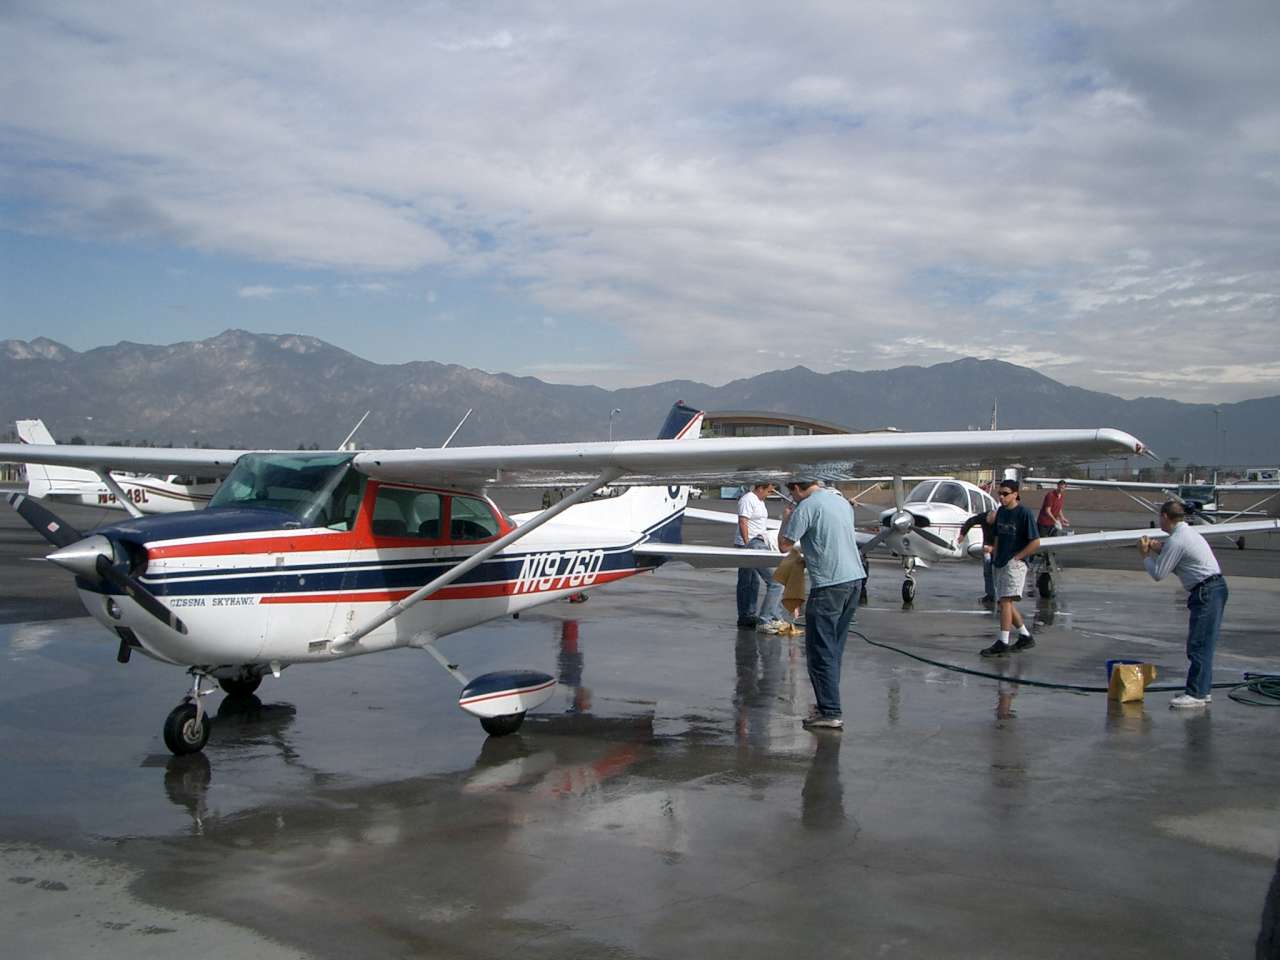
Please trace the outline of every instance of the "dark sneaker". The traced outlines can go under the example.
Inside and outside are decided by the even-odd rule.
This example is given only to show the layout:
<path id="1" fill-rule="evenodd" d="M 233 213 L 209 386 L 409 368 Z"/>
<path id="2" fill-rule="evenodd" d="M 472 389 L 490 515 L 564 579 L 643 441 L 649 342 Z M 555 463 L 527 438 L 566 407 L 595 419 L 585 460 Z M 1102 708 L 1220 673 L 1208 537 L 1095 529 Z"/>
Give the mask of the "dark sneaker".
<path id="1" fill-rule="evenodd" d="M 758 622 L 756 617 L 743 617 L 738 619 L 737 624 L 738 627 L 744 629 L 753 629 L 756 627 Z"/>
<path id="2" fill-rule="evenodd" d="M 842 730 L 843 726 L 842 718 L 830 716 L 815 712 L 802 721 L 804 727 L 812 729 L 821 729 Z"/>
<path id="3" fill-rule="evenodd" d="M 980 598 L 979 602 L 985 605 L 993 605 L 996 601 L 994 596 L 985 595 Z"/>
<path id="4" fill-rule="evenodd" d="M 996 641 L 991 646 L 980 651 L 980 656 L 989 658 L 1002 657 L 1007 657 L 1010 652 L 1010 645 Z"/>
<path id="5" fill-rule="evenodd" d="M 1036 642 L 1033 635 L 1020 636 L 1016 642 L 1012 645 L 1012 652 L 1018 652 L 1030 649 L 1036 646 Z"/>

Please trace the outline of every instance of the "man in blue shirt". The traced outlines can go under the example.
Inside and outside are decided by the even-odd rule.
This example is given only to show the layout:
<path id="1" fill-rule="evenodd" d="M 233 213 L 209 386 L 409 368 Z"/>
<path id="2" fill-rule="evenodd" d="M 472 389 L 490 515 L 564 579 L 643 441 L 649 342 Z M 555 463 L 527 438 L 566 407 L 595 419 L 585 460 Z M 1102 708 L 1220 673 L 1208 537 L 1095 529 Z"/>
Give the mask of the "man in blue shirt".
<path id="1" fill-rule="evenodd" d="M 982 657 L 1005 657 L 1011 652 L 1018 652 L 1034 647 L 1035 640 L 1014 604 L 1021 599 L 1027 574 L 1027 558 L 1038 550 L 1040 543 L 1035 515 L 1019 502 L 1019 483 L 1011 478 L 999 481 L 997 489 L 1000 506 L 995 515 L 995 543 L 992 555 L 992 564 L 1000 618 L 1000 632 L 996 642 L 980 651 Z M 1019 634 L 1018 640 L 1010 645 L 1011 629 L 1016 626 Z"/>
<path id="2" fill-rule="evenodd" d="M 797 478 L 786 484 L 797 504 L 779 535 L 779 546 L 785 554 L 797 541 L 801 546 L 809 582 L 809 591 L 805 609 L 805 642 L 808 670 L 816 701 L 816 709 L 804 722 L 805 727 L 838 730 L 844 726 L 839 688 L 842 658 L 849 627 L 856 609 L 866 575 L 857 547 L 853 513 L 847 500 L 836 491 L 824 488 L 810 478 Z"/>

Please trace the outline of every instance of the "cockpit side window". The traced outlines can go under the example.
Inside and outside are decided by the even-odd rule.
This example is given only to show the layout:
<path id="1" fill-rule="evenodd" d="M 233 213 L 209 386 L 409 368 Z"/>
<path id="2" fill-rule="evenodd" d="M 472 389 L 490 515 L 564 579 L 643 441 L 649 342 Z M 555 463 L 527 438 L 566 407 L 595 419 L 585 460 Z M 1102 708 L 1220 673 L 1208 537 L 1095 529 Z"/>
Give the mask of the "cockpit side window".
<path id="1" fill-rule="evenodd" d="M 396 487 L 381 486 L 375 499 L 370 529 L 375 537 L 404 537 L 428 540 L 440 540 L 441 496 L 436 493 Z"/>
<path id="2" fill-rule="evenodd" d="M 931 502 L 951 504 L 967 510 L 969 505 L 965 490 L 960 484 L 952 482 L 944 482 L 939 484 L 931 499 Z"/>
<path id="3" fill-rule="evenodd" d="M 486 540 L 498 535 L 501 529 L 491 507 L 486 501 L 473 497 L 454 496 L 451 500 L 450 529 L 450 540 L 457 542 L 469 542 Z"/>

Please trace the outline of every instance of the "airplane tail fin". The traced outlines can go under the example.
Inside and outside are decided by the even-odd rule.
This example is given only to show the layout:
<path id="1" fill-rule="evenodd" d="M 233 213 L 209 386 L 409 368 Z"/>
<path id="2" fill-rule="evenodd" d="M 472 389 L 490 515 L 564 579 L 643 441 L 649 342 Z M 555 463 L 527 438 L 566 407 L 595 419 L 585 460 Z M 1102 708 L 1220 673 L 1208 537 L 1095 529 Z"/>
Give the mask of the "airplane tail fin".
<path id="1" fill-rule="evenodd" d="M 81 493 L 86 487 L 96 488 L 100 483 L 98 477 L 90 471 L 67 467 L 30 463 L 26 467 L 28 482 L 28 496 L 38 499 L 53 495 Z M 20 442 L 33 445 L 57 445 L 42 419 L 16 421 L 16 429 Z"/>
<path id="2" fill-rule="evenodd" d="M 591 501 L 572 507 L 565 517 L 571 523 L 615 527 L 646 533 L 650 542 L 681 543 L 683 514 L 688 501 L 689 487 L 674 485 L 632 487 L 616 497 Z M 658 439 L 679 441 L 699 438 L 704 412 L 677 401 L 673 406 L 658 434 Z"/>

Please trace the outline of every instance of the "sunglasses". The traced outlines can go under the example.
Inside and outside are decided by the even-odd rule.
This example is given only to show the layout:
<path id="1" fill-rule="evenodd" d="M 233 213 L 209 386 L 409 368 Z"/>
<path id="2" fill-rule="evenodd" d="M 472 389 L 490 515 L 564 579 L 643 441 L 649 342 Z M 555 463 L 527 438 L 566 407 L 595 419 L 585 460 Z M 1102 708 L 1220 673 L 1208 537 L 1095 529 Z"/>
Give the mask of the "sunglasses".
<path id="1" fill-rule="evenodd" d="M 999 496 L 1010 496 L 1014 495 L 1017 491 L 1007 490 L 999 490 Z"/>

